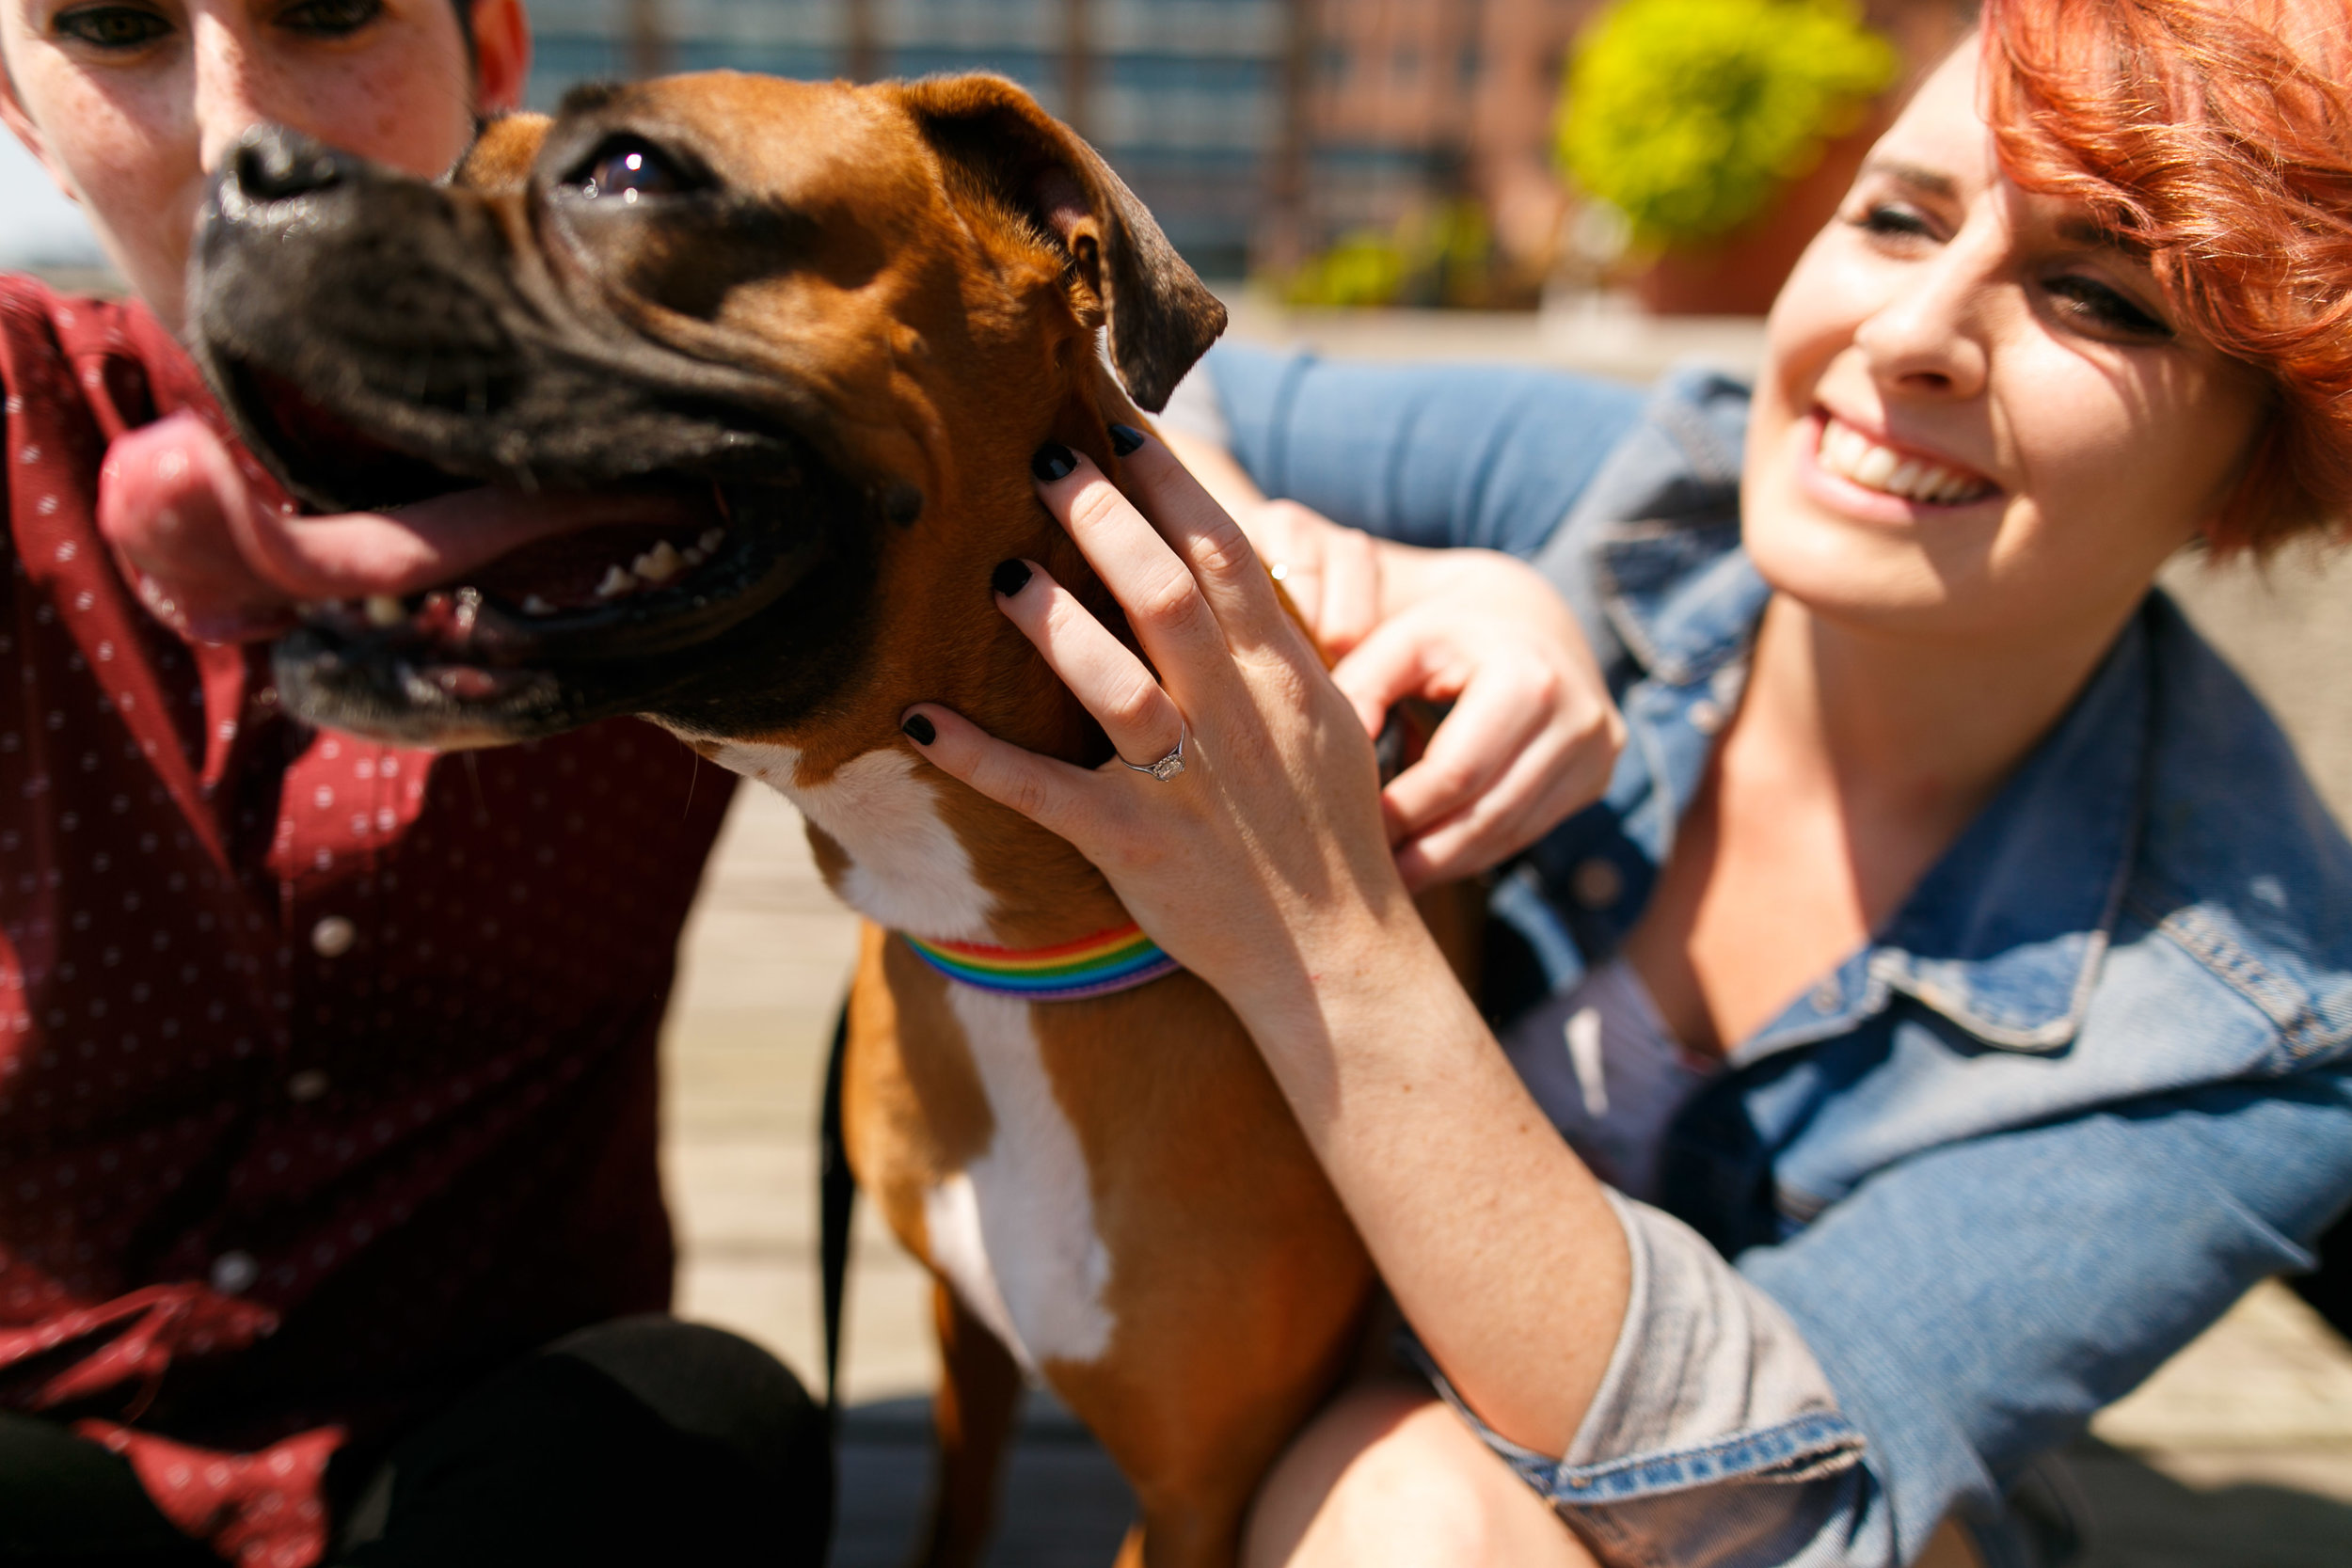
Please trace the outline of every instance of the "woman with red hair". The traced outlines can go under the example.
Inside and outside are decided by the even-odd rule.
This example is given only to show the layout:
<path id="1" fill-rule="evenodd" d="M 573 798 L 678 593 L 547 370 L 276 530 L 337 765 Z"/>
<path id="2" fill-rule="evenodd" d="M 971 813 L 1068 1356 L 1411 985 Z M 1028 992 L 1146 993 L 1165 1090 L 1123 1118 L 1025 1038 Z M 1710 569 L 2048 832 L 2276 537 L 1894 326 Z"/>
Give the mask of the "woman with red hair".
<path id="1" fill-rule="evenodd" d="M 2352 852 L 2257 703 L 2152 584 L 2178 550 L 2254 551 L 2341 525 L 2352 481 L 2352 48 L 2340 6 L 2186 0 L 1993 0 L 1977 38 L 1928 78 L 1778 297 L 1758 383 L 1677 377 L 1645 405 L 1563 377 L 1352 370 L 1222 350 L 1209 368 L 1232 456 L 1220 491 L 1341 627 L 1374 626 L 1328 680 L 1281 615 L 1232 519 L 1155 444 L 1131 458 L 1133 505 L 1060 448 L 1039 454 L 1040 492 L 1128 606 L 1150 672 L 1039 569 L 998 571 L 1001 598 L 1135 763 L 1182 750 L 1183 774 L 1078 770 L 1009 748 L 930 704 L 909 712 L 909 736 L 936 765 L 1062 832 L 1098 862 L 1152 938 L 1219 989 L 1247 1021 L 1402 1307 L 1425 1377 L 1349 1387 L 1300 1436 L 1260 1493 L 1243 1560 L 1265 1563 L 2028 1564 L 2069 1557 L 2074 1525 L 2034 1466 L 2264 1276 L 2300 1269 L 2352 1188 Z M 1449 559 L 1335 531 L 1303 507 L 1426 543 L 1489 542 L 1534 557 L 1590 647 L 1581 691 L 1533 691 L 1535 709 L 1576 715 L 1586 804 L 1497 878 L 1486 1018 L 1412 918 L 1391 838 L 1415 879 L 1491 859 L 1493 817 L 1541 785 L 1428 777 L 1381 801 L 1360 716 L 1405 693 L 1451 694 L 1444 641 L 1375 624 Z M 1450 791 L 1483 802 L 1452 821 L 1429 808 Z"/>

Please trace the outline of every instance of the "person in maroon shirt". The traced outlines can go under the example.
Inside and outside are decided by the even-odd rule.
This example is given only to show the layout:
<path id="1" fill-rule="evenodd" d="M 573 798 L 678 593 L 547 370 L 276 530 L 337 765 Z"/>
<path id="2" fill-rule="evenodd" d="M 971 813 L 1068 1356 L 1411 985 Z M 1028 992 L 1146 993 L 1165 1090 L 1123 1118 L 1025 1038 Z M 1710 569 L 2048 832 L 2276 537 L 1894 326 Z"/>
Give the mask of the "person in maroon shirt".
<path id="1" fill-rule="evenodd" d="M 442 757 L 309 728 L 281 711 L 258 639 L 282 626 L 284 599 L 239 598 L 231 513 L 284 529 L 294 509 L 234 447 L 172 331 L 204 171 L 249 123 L 272 119 L 418 173 L 447 167 L 485 114 L 518 101 L 530 48 L 518 0 L 0 0 L 0 114 L 87 209 L 141 305 L 58 298 L 29 278 L 0 277 L 0 1563 L 496 1564 L 820 1561 L 832 1488 L 825 1425 L 787 1370 L 749 1343 L 665 1318 L 675 1257 L 656 1167 L 656 1045 L 681 927 L 732 784 L 659 731 L 628 720 L 498 752 Z M 461 510 L 422 512 L 395 543 L 493 555 L 550 522 Z M 131 493 L 108 462 L 111 445 L 156 438 L 215 467 L 189 498 Z M 366 554 L 371 519 L 297 525 Z"/>

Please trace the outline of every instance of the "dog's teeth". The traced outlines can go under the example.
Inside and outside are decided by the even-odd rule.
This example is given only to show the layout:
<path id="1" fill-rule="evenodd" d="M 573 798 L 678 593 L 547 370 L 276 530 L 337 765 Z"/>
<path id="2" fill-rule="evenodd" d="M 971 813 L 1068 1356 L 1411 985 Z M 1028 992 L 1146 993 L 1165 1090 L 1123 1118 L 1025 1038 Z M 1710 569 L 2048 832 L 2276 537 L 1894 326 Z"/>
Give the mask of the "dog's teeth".
<path id="1" fill-rule="evenodd" d="M 634 576 L 647 582 L 659 584 L 676 575 L 684 564 L 680 553 L 665 539 L 636 558 L 630 565 Z"/>
<path id="2" fill-rule="evenodd" d="M 697 540 L 697 546 L 703 553 L 706 559 L 710 555 L 716 552 L 724 540 L 725 532 L 724 529 L 715 527 L 704 531 Z"/>
<path id="3" fill-rule="evenodd" d="M 372 625 L 380 628 L 388 628 L 398 625 L 406 618 L 406 612 L 400 599 L 390 595 L 369 595 L 364 601 L 363 607 L 366 617 Z"/>
<path id="4" fill-rule="evenodd" d="M 699 546 L 691 546 L 679 552 L 679 558 L 685 566 L 690 569 L 700 566 L 709 558 Z"/>
<path id="5" fill-rule="evenodd" d="M 543 617 L 556 613 L 556 607 L 551 603 L 541 596 L 534 594 L 525 596 L 520 607 L 526 614 L 535 617 Z"/>
<path id="6" fill-rule="evenodd" d="M 611 598 L 631 592 L 637 585 L 637 578 L 628 570 L 616 565 L 609 565 L 606 573 L 594 591 L 599 598 Z"/>

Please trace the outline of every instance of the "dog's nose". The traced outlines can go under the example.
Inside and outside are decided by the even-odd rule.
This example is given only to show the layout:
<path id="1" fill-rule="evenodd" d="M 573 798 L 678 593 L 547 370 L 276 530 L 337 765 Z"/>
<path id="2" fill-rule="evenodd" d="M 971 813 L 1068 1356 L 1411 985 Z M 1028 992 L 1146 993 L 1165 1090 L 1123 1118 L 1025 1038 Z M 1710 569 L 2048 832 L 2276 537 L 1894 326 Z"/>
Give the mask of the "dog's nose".
<path id="1" fill-rule="evenodd" d="M 355 160 L 299 133 L 270 124 L 250 129 L 236 146 L 226 172 L 228 181 L 249 201 L 264 203 L 295 199 L 323 192 L 345 182 Z"/>

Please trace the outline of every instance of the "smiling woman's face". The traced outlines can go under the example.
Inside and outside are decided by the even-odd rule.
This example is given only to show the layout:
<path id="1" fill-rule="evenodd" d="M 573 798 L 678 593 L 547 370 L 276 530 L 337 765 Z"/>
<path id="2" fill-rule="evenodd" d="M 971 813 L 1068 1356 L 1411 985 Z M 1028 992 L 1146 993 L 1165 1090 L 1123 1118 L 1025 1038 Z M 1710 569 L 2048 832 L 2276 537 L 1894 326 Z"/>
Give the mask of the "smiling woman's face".
<path id="1" fill-rule="evenodd" d="M 477 47 L 471 60 L 451 0 L 0 0 L 0 46 L 11 91 L 0 92 L 0 113 L 82 207 L 129 284 L 176 330 L 193 225 L 206 178 L 249 125 L 269 120 L 409 172 L 431 175 L 449 168 L 470 141 L 476 114 L 516 106 L 524 85 L 530 48 L 518 0 L 488 0 L 472 8 Z"/>
<path id="2" fill-rule="evenodd" d="M 2002 176 L 1977 104 L 1977 49 L 1970 44 L 1937 70 L 1874 151 L 1838 216 L 1813 243 L 1774 305 L 1742 482 L 1747 546 L 1765 578 L 1820 616 L 1861 629 L 1977 644 L 1997 637 L 2021 648 L 2098 626 L 2109 634 L 2168 556 L 2213 519 L 2230 496 L 2264 419 L 2265 392 L 2255 374 L 2171 327 L 2148 268 L 2101 237 L 2078 206 L 2015 188 Z"/>

